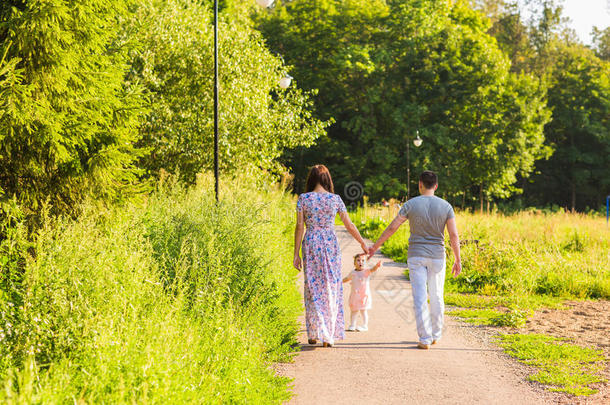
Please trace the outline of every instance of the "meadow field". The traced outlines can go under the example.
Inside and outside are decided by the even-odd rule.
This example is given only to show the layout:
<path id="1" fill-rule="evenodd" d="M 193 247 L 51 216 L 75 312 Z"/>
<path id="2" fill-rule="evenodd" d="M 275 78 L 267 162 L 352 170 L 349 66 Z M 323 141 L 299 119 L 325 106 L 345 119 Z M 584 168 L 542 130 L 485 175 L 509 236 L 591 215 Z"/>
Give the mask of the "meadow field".
<path id="1" fill-rule="evenodd" d="M 86 202 L 78 219 L 52 220 L 38 232 L 33 245 L 20 239 L 24 234 L 18 212 L 12 212 L 12 221 L 4 224 L 9 238 L 1 241 L 0 257 L 2 271 L 0 349 L 0 403 L 279 403 L 288 398 L 287 379 L 276 376 L 269 365 L 289 358 L 298 328 L 296 318 L 302 309 L 289 247 L 293 229 L 293 198 L 279 190 L 256 191 L 247 182 L 224 184 L 222 203 L 215 204 L 211 181 L 191 189 L 166 185 L 142 200 L 110 208 Z"/>
<path id="2" fill-rule="evenodd" d="M 602 215 L 598 216 L 564 212 L 548 213 L 532 210 L 509 215 L 457 212 L 456 216 L 460 234 L 463 270 L 459 277 L 447 279 L 446 291 L 477 294 L 489 297 L 508 297 L 530 300 L 532 305 L 539 300 L 551 302 L 556 298 L 567 299 L 610 299 L 610 229 Z M 352 213 L 353 219 L 369 238 L 376 239 L 397 212 L 397 207 L 366 206 Z M 408 220 L 382 248 L 383 252 L 396 260 L 405 262 L 408 246 L 409 227 Z M 453 256 L 450 251 L 447 235 L 448 265 L 452 264 Z"/>
<path id="3" fill-rule="evenodd" d="M 536 311 L 544 311 L 539 318 L 545 318 L 544 323 L 553 323 L 550 314 L 552 310 L 565 310 L 564 303 L 576 300 L 610 300 L 610 229 L 601 215 L 529 210 L 510 215 L 455 212 L 461 240 L 462 272 L 457 278 L 447 275 L 445 285 L 445 301 L 449 308 L 448 313 L 474 325 L 497 328 L 497 344 L 518 360 L 535 368 L 528 379 L 541 383 L 549 389 L 572 395 L 591 395 L 597 393 L 600 387 L 608 378 L 608 348 L 604 337 L 608 332 L 607 325 L 595 325 L 592 340 L 575 339 L 558 326 L 552 335 L 530 333 L 537 328 L 525 324 Z M 350 216 L 367 238 L 376 239 L 398 212 L 398 206 L 393 204 L 389 207 L 370 205 L 357 208 Z M 397 261 L 406 262 L 408 247 L 409 227 L 408 220 L 382 247 L 382 252 Z M 446 234 L 448 266 L 450 270 L 453 260 Z M 591 313 L 576 310 L 576 316 L 591 316 Z"/>

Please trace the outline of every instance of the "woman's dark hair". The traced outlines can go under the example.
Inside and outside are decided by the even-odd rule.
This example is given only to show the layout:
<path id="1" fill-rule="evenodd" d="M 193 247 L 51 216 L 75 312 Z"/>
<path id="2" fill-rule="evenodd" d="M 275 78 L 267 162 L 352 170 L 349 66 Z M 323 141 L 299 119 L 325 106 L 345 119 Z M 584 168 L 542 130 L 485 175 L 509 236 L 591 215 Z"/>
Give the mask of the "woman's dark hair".
<path id="1" fill-rule="evenodd" d="M 426 189 L 430 189 L 434 188 L 434 186 L 438 184 L 438 178 L 436 174 L 434 172 L 430 171 L 424 171 L 420 176 L 420 180 Z"/>
<path id="2" fill-rule="evenodd" d="M 319 184 L 327 191 L 334 194 L 334 188 L 330 172 L 325 165 L 314 165 L 310 170 L 307 178 L 306 185 L 306 192 L 310 192 L 314 190 L 317 184 Z"/>

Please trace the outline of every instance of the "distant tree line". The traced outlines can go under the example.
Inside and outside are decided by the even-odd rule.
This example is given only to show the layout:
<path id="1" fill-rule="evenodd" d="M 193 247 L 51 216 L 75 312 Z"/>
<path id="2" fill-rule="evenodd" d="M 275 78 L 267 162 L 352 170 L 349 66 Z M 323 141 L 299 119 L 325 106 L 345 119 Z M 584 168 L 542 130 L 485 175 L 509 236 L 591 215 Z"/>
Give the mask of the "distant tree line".
<path id="1" fill-rule="evenodd" d="M 577 210 L 600 207 L 610 190 L 610 30 L 594 29 L 594 47 L 582 45 L 567 27 L 560 4 L 551 0 L 506 1 L 385 0 L 296 0 L 276 2 L 274 11 L 255 16 L 257 27 L 262 31 L 270 48 L 284 56 L 304 89 L 320 89 L 314 100 L 316 117 L 335 121 L 313 147 L 296 147 L 283 154 L 283 162 L 294 171 L 299 192 L 308 166 L 322 161 L 331 168 L 339 187 L 351 181 L 359 181 L 372 199 L 405 196 L 407 179 L 406 145 L 415 138 L 417 131 L 424 141 L 420 148 L 411 147 L 411 173 L 430 168 L 438 172 L 442 180 L 440 193 L 458 205 L 484 207 L 492 201 L 541 206 L 555 204 Z M 411 189 L 416 188 L 416 175 L 411 175 Z M 526 20 L 523 6 L 530 9 Z"/>

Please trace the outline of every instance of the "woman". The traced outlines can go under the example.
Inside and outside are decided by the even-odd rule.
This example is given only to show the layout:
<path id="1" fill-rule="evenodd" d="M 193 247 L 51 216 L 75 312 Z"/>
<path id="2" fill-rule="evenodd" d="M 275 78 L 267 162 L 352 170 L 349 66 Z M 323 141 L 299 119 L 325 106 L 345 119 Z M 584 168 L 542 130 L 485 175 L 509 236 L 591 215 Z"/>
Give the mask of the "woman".
<path id="1" fill-rule="evenodd" d="M 367 253 L 367 245 L 348 216 L 344 203 L 338 195 L 334 194 L 334 189 L 330 173 L 324 165 L 316 165 L 310 169 L 306 184 L 306 193 L 300 195 L 297 204 L 297 221 L 295 233 L 294 266 L 300 270 L 304 266 L 304 296 L 306 312 L 306 325 L 309 344 L 316 344 L 319 339 L 325 348 L 332 346 L 335 339 L 343 339 L 345 335 L 344 327 L 343 296 L 341 269 L 341 254 L 334 228 L 334 220 L 338 212 L 343 223 L 348 231 L 360 244 L 364 252 Z M 299 255 L 302 243 L 303 264 Z M 308 227 L 303 240 L 304 224 Z"/>

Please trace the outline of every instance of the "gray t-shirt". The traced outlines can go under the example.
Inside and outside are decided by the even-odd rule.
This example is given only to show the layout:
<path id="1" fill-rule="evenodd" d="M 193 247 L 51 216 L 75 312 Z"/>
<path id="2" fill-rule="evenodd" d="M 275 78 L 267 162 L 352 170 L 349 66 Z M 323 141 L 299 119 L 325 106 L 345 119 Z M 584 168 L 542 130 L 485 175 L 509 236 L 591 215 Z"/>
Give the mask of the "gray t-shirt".
<path id="1" fill-rule="evenodd" d="M 409 220 L 410 230 L 408 253 L 408 258 L 421 257 L 440 259 L 445 258 L 444 239 L 444 230 L 447 220 L 456 217 L 452 207 L 447 201 L 435 196 L 419 196 L 409 200 L 403 205 L 399 211 L 399 215 L 405 217 Z"/>

